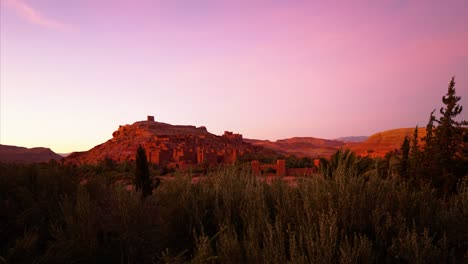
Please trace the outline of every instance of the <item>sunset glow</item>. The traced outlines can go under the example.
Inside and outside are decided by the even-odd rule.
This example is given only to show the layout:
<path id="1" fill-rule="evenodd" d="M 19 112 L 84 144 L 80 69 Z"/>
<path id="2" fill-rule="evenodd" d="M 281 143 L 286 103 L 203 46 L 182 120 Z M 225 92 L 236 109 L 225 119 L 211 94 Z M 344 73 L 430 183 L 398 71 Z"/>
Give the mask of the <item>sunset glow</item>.
<path id="1" fill-rule="evenodd" d="M 245 138 L 276 139 L 298 136 L 329 138 L 366 135 L 393 128 L 425 126 L 433 107 L 439 104 L 452 76 L 456 77 L 458 95 L 462 97 L 461 104 L 466 105 L 468 96 L 468 1 L 325 1 L 235 0 L 231 1 L 213 0 L 190 1 L 174 0 L 139 1 L 121 0 L 88 0 L 74 1 L 52 0 L 2 0 L 0 24 L 0 143 L 27 147 L 44 146 L 61 153 L 88 149 L 109 139 L 118 126 L 145 119 L 147 115 L 154 115 L 158 121 L 174 124 L 188 124 L 207 127 L 210 132 L 221 135 L 225 129 L 243 134 Z M 459 118 L 468 119 L 466 109 Z"/>

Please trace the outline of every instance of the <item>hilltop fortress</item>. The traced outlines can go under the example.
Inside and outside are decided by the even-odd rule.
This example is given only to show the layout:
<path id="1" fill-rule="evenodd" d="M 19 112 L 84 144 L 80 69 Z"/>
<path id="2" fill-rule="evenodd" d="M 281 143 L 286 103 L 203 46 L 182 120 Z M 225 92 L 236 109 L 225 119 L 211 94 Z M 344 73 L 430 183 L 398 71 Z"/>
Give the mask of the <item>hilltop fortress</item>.
<path id="1" fill-rule="evenodd" d="M 220 136 L 209 133 L 204 126 L 199 127 L 187 125 L 173 125 L 155 121 L 154 116 L 148 116 L 146 121 L 140 121 L 130 125 L 119 126 L 118 130 L 112 133 L 113 138 L 102 144 L 95 147 L 89 151 L 74 153 L 67 158 L 65 162 L 77 164 L 90 163 L 95 163 L 105 159 L 111 159 L 117 162 L 122 162 L 135 159 L 136 150 L 140 144 L 145 148 L 149 162 L 155 164 L 171 168 L 177 168 L 184 169 L 201 165 L 231 164 L 236 162 L 238 158 L 248 153 L 255 154 L 271 151 L 258 146 L 254 146 L 243 141 L 242 135 L 227 131 Z"/>

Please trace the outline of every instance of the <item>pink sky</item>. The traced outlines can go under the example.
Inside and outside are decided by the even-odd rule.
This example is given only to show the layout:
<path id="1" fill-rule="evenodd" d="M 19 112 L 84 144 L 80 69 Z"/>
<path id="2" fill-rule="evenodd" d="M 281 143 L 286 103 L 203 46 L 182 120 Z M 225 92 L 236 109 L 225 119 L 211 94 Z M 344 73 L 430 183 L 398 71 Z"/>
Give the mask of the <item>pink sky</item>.
<path id="1" fill-rule="evenodd" d="M 296 136 L 331 138 L 343 136 L 364 135 L 399 127 L 425 126 L 430 112 L 441 105 L 441 96 L 445 94 L 450 78 L 456 75 L 457 91 L 465 106 L 468 95 L 468 1 L 325 1 L 237 0 L 233 1 L 211 0 L 187 1 L 179 0 L 92 0 L 74 1 L 52 0 L 2 0 L 0 22 L 0 111 L 0 143 L 30 147 L 47 146 L 58 152 L 86 150 L 111 138 L 111 133 L 121 125 L 145 119 L 148 114 L 155 115 L 157 120 L 173 124 L 205 125 L 211 133 L 221 134 L 225 129 L 241 133 L 246 137 L 273 140 Z M 460 118 L 468 119 L 467 107 Z"/>

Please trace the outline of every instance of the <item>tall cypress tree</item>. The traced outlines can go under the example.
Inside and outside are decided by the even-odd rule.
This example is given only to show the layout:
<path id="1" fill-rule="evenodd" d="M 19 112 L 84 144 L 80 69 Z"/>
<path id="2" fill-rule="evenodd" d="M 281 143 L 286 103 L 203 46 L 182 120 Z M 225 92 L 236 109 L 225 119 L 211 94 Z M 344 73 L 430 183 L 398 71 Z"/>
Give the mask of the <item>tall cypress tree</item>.
<path id="1" fill-rule="evenodd" d="M 420 151 L 419 147 L 418 134 L 418 126 L 416 126 L 414 131 L 413 134 L 413 135 L 410 148 L 410 153 L 411 157 L 417 158 L 415 157 L 419 156 Z"/>
<path id="2" fill-rule="evenodd" d="M 439 175 L 438 166 L 437 167 L 438 155 L 437 147 L 435 144 L 434 134 L 436 118 L 434 115 L 435 109 L 430 113 L 429 120 L 426 129 L 426 136 L 422 138 L 424 144 L 423 152 L 421 154 L 421 164 L 415 168 L 416 173 L 415 178 L 421 183 L 428 183 L 433 177 L 433 175 Z"/>
<path id="3" fill-rule="evenodd" d="M 149 170 L 146 153 L 144 148 L 140 145 L 139 146 L 136 155 L 136 159 L 135 180 L 136 190 L 141 193 L 143 199 L 150 195 L 151 195 L 152 191 L 150 175 Z"/>
<path id="4" fill-rule="evenodd" d="M 410 145 L 409 162 L 408 167 L 409 165 L 409 172 L 408 172 L 411 176 L 411 178 L 413 181 L 418 179 L 420 174 L 421 174 L 421 169 L 420 169 L 422 158 L 421 150 L 419 144 L 419 139 L 418 126 L 416 126 L 414 130 L 412 139 Z"/>
<path id="5" fill-rule="evenodd" d="M 434 141 L 434 130 L 435 128 L 434 123 L 436 120 L 434 113 L 436 111 L 435 109 L 431 112 L 430 117 L 428 123 L 426 127 L 426 135 L 423 139 L 424 143 L 425 141 L 425 146 L 424 146 L 426 151 L 430 149 L 433 145 Z"/>
<path id="6" fill-rule="evenodd" d="M 408 177 L 409 163 L 410 143 L 408 136 L 407 135 L 404 139 L 404 140 L 401 147 L 401 151 L 402 155 L 399 166 L 399 171 L 401 177 L 406 178 Z"/>
<path id="7" fill-rule="evenodd" d="M 463 110 L 463 106 L 458 104 L 461 98 L 456 95 L 454 78 L 451 79 L 446 96 L 441 97 L 445 106 L 440 109 L 441 116 L 439 120 L 435 120 L 438 124 L 435 134 L 441 155 L 447 162 L 453 159 L 459 158 L 462 152 L 463 137 L 462 136 L 462 124 L 466 125 L 466 121 L 457 122 L 455 119 Z"/>
<path id="8" fill-rule="evenodd" d="M 465 173 L 462 168 L 466 167 L 464 153 L 464 135 L 467 129 L 462 127 L 468 125 L 468 121 L 456 121 L 455 118 L 462 112 L 463 108 L 459 103 L 461 98 L 456 95 L 455 84 L 454 78 L 452 78 L 448 87 L 447 94 L 442 97 L 442 101 L 445 106 L 440 109 L 441 118 L 437 119 L 433 116 L 434 110 L 432 113 L 427 128 L 427 134 L 424 140 L 426 145 L 424 151 L 424 157 L 427 163 L 427 173 L 431 178 L 433 186 L 445 191 L 445 192 L 454 190 L 458 181 Z M 437 127 L 434 127 L 434 122 L 437 123 Z"/>

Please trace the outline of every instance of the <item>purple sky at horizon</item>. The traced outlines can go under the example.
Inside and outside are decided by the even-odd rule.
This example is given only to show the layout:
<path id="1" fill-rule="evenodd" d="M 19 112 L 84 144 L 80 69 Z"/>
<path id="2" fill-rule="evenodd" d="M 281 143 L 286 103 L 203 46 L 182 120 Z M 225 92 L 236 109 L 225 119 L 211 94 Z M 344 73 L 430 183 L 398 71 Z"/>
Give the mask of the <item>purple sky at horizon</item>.
<path id="1" fill-rule="evenodd" d="M 441 98 L 446 92 L 451 77 L 455 75 L 457 94 L 462 97 L 461 104 L 466 106 L 468 96 L 468 1 L 375 1 L 235 0 L 231 1 L 215 0 L 89 0 L 73 1 L 51 0 L 0 0 L 0 144 L 30 147 L 44 146 L 60 153 L 86 150 L 111 138 L 118 126 L 145 119 L 147 115 L 154 115 L 158 121 L 174 124 L 204 125 L 211 133 L 220 134 L 225 130 L 242 133 L 244 137 L 273 140 L 297 136 L 328 138 L 367 135 L 394 128 L 425 126 L 431 111 L 442 106 Z M 461 119 L 468 119 L 468 108 L 464 108 Z"/>

